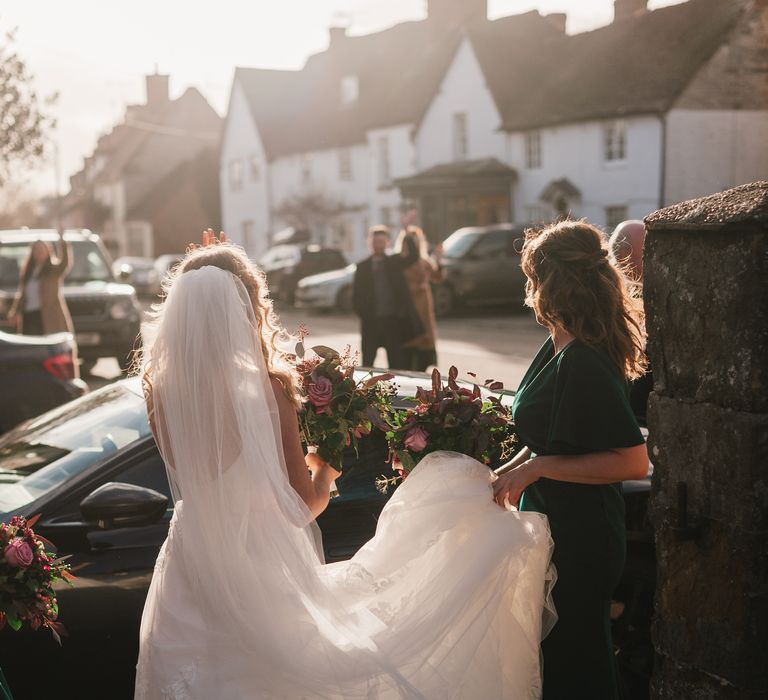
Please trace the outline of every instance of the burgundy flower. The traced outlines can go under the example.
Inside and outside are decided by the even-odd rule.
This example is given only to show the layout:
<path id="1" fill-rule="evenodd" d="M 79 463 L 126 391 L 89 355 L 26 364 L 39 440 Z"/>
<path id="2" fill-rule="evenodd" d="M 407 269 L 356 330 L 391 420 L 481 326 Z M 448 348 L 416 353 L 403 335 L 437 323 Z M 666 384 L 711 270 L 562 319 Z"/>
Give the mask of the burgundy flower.
<path id="1" fill-rule="evenodd" d="M 27 542 L 19 538 L 15 538 L 5 547 L 4 554 L 9 565 L 21 568 L 27 568 L 32 564 L 34 557 L 32 549 Z"/>
<path id="2" fill-rule="evenodd" d="M 408 449 L 414 452 L 422 452 L 427 446 L 428 433 L 419 425 L 415 425 L 408 430 L 404 442 L 404 446 Z"/>
<path id="3" fill-rule="evenodd" d="M 319 376 L 315 382 L 310 384 L 307 391 L 311 403 L 320 411 L 327 409 L 331 401 L 333 392 L 333 384 L 331 380 L 323 376 Z"/>

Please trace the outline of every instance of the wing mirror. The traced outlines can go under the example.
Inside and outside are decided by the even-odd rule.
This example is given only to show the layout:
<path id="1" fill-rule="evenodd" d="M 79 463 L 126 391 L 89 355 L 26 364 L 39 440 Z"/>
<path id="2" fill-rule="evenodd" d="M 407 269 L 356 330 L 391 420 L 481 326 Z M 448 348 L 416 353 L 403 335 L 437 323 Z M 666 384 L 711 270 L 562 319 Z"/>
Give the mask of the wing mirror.
<path id="1" fill-rule="evenodd" d="M 166 512 L 168 505 L 168 497 L 154 490 L 120 482 L 108 482 L 92 492 L 80 504 L 81 513 L 86 521 L 97 522 L 99 527 L 104 529 L 154 524 Z"/>

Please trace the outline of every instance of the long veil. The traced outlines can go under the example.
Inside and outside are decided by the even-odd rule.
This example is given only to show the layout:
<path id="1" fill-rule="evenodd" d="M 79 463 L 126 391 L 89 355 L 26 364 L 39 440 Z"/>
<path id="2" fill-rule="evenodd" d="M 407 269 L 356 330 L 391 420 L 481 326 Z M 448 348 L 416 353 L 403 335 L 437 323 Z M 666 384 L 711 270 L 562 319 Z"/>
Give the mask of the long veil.
<path id="1" fill-rule="evenodd" d="M 307 507 L 289 484 L 282 450 L 278 413 L 249 296 L 237 276 L 210 265 L 180 275 L 160 311 L 155 338 L 149 350 L 158 443 L 166 464 L 176 504 L 173 556 L 194 601 L 194 612 L 175 600 L 173 591 L 164 591 L 161 601 L 153 580 L 141 637 L 151 635 L 157 648 L 166 652 L 174 645 L 197 660 L 220 688 L 237 678 L 240 697 L 383 698 L 481 697 L 458 693 L 464 677 L 488 677 L 485 697 L 536 697 L 542 607 L 546 607 L 551 541 L 544 516 L 504 512 L 491 503 L 489 478 L 482 465 L 459 455 L 425 460 L 393 496 L 381 517 L 375 538 L 349 562 L 323 566 L 316 526 Z M 194 613 L 200 624 L 176 638 L 168 630 L 175 625 L 181 630 Z M 525 694 L 506 694 L 511 687 L 527 688 Z"/>

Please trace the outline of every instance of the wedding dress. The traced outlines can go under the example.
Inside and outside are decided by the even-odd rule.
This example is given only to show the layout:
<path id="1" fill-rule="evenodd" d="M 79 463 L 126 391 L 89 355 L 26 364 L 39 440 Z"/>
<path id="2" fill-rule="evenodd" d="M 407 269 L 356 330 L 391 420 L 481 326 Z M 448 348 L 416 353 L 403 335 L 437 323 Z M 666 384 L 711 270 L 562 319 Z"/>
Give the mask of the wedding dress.
<path id="1" fill-rule="evenodd" d="M 308 509 L 290 485 L 284 463 L 277 412 L 247 291 L 237 277 L 214 266 L 184 273 L 174 285 L 162 309 L 150 355 L 157 432 L 176 502 L 167 539 L 160 552 L 143 614 L 135 696 L 136 700 L 355 699 L 421 698 L 426 700 L 536 698 L 541 695 L 539 642 L 555 619 L 549 596 L 555 573 L 550 563 L 552 544 L 545 515 L 503 510 L 493 503 L 489 469 L 467 456 L 445 452 L 428 455 L 393 495 L 381 514 L 375 536 L 348 562 L 323 565 L 318 529 Z"/>

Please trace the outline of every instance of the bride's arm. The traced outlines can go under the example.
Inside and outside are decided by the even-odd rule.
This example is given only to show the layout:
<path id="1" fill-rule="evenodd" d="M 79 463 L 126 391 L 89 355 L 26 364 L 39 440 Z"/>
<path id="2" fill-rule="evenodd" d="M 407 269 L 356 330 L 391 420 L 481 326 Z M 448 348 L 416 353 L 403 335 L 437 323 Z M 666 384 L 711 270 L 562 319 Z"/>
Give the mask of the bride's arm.
<path id="1" fill-rule="evenodd" d="M 315 518 L 322 513 L 329 504 L 331 482 L 340 475 L 339 473 L 315 455 L 304 455 L 299 434 L 298 420 L 295 407 L 288 397 L 279 381 L 273 378 L 272 384 L 278 408 L 284 456 L 290 484 L 303 500 Z"/>

